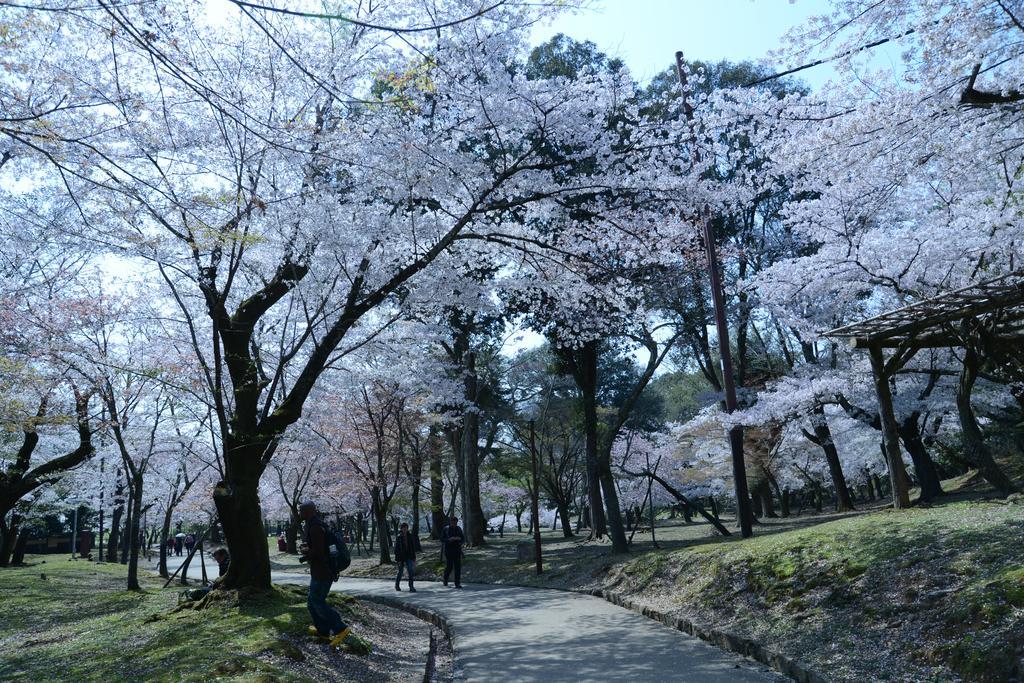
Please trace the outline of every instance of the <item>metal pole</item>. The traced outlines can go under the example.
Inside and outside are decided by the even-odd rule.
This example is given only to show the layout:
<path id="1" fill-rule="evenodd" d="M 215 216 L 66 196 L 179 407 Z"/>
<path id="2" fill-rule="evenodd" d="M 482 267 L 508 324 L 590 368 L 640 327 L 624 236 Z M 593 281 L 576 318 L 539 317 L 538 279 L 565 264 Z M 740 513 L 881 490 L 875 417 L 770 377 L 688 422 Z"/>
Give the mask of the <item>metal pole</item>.
<path id="1" fill-rule="evenodd" d="M 702 226 L 719 344 L 726 413 L 732 413 L 738 407 L 733 375 L 731 353 L 722 285 L 719 270 L 713 229 L 706 206 L 701 209 L 700 219 Z M 736 426 L 729 430 L 735 491 L 737 500 L 737 515 L 743 538 L 751 537 L 753 518 L 746 478 L 743 448 L 743 433 L 741 427 Z M 690 123 L 693 119 L 693 109 L 687 100 L 686 91 L 687 83 L 682 51 L 675 53 L 677 74 L 682 90 L 684 114 Z M 694 135 L 692 157 L 694 165 L 700 163 L 700 152 Z"/>
<path id="2" fill-rule="evenodd" d="M 539 487 L 538 464 L 535 442 L 535 421 L 530 419 L 530 446 L 532 462 L 533 489 L 532 504 L 532 510 L 534 533 L 534 538 L 536 561 L 536 571 L 539 576 L 542 572 L 541 538 L 540 531 L 539 508 Z"/>

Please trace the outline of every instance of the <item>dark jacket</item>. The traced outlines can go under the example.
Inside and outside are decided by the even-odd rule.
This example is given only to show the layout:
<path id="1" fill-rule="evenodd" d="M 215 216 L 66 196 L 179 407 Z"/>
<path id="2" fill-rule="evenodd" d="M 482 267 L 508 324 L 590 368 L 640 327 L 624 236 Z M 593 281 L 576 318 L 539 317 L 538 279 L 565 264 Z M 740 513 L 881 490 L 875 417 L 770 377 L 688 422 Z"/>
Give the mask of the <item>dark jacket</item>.
<path id="1" fill-rule="evenodd" d="M 449 524 L 443 528 L 441 534 L 442 550 L 442 554 L 448 555 L 452 557 L 461 557 L 462 553 L 462 547 L 464 540 L 464 532 L 457 524 L 454 528 Z"/>
<path id="2" fill-rule="evenodd" d="M 222 559 L 218 560 L 218 576 L 224 576 L 227 572 L 229 567 L 230 559 L 228 556 L 224 556 Z"/>
<path id="3" fill-rule="evenodd" d="M 408 538 L 399 530 L 394 547 L 394 553 L 396 562 L 403 562 L 416 559 L 416 552 L 422 550 L 418 536 L 409 531 Z"/>
<path id="4" fill-rule="evenodd" d="M 305 543 L 308 547 L 306 555 L 310 570 L 311 579 L 333 581 L 334 575 L 329 562 L 329 554 L 324 524 L 318 516 L 314 516 L 305 522 Z"/>

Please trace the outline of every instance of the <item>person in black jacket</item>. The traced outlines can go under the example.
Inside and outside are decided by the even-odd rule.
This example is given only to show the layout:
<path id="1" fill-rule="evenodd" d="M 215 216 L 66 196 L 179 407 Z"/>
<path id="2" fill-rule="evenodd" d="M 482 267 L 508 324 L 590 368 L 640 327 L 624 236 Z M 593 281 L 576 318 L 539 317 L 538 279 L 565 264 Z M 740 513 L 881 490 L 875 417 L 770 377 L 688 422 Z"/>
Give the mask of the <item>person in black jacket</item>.
<path id="1" fill-rule="evenodd" d="M 228 550 L 222 547 L 216 549 L 211 555 L 218 565 L 218 577 L 223 576 L 227 573 L 230 561 Z"/>
<path id="2" fill-rule="evenodd" d="M 453 516 L 450 520 L 450 524 L 441 531 L 442 552 L 446 560 L 446 565 L 444 573 L 444 586 L 448 586 L 449 576 L 454 572 L 455 588 L 461 589 L 461 562 L 463 553 L 462 548 L 464 540 L 464 532 L 458 525 L 458 518 Z"/>
<path id="3" fill-rule="evenodd" d="M 299 550 L 309 563 L 310 575 L 307 604 L 313 623 L 309 628 L 310 634 L 330 638 L 332 646 L 339 647 L 351 630 L 338 613 L 325 602 L 335 577 L 329 559 L 327 528 L 319 516 L 315 504 L 307 502 L 299 506 L 300 516 L 304 522 L 304 541 Z"/>
<path id="4" fill-rule="evenodd" d="M 416 592 L 413 577 L 416 556 L 416 552 L 422 549 L 417 536 L 410 532 L 408 523 L 403 522 L 397 535 L 394 548 L 395 559 L 398 565 L 398 572 L 395 583 L 395 591 L 401 591 L 400 584 L 404 570 L 408 569 L 408 583 L 410 592 Z"/>

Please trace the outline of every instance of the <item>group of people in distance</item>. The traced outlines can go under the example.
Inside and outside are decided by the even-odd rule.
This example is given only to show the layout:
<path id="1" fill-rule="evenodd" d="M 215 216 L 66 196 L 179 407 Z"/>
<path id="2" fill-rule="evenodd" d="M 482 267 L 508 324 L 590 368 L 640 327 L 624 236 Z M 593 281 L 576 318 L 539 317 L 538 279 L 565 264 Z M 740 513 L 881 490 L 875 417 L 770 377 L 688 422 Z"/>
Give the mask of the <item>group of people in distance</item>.
<path id="1" fill-rule="evenodd" d="M 443 583 L 445 587 L 454 573 L 454 587 L 461 590 L 461 563 L 463 555 L 464 532 L 458 525 L 458 518 L 452 516 L 449 525 L 441 529 L 441 549 L 445 564 Z M 395 541 L 394 554 L 399 569 L 395 580 L 395 591 L 401 591 L 400 585 L 404 572 L 408 572 L 408 587 L 410 592 L 416 592 L 414 585 L 414 574 L 416 553 L 422 550 L 418 536 L 410 532 L 408 523 L 403 522 Z"/>
<path id="2" fill-rule="evenodd" d="M 339 647 L 351 632 L 351 628 L 341 617 L 339 613 L 327 604 L 326 599 L 337 576 L 330 563 L 329 545 L 332 534 L 321 518 L 314 503 L 306 502 L 299 507 L 300 516 L 304 523 L 304 536 L 300 551 L 308 563 L 310 576 L 307 604 L 313 623 L 309 628 L 310 634 L 328 639 L 332 647 Z M 461 565 L 465 535 L 456 517 L 452 517 L 449 524 L 441 532 L 442 553 L 445 559 L 444 585 L 448 586 L 453 573 L 455 588 L 461 589 Z M 410 531 L 408 523 L 402 523 L 394 545 L 394 554 L 399 569 L 394 583 L 396 591 L 401 591 L 400 583 L 404 573 L 408 573 L 409 592 L 416 592 L 413 577 L 417 552 L 422 551 L 418 536 Z"/>

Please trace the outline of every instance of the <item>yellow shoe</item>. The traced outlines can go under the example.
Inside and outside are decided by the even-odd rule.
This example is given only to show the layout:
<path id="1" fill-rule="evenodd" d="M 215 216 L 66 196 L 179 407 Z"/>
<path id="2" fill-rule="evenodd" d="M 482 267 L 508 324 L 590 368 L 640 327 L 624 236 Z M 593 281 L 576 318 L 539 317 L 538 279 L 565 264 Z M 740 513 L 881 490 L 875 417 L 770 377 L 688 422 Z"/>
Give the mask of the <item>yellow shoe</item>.
<path id="1" fill-rule="evenodd" d="M 345 639 L 351 632 L 351 627 L 346 627 L 339 633 L 331 639 L 330 644 L 333 647 L 339 648 Z"/>
<path id="2" fill-rule="evenodd" d="M 321 635 L 319 631 L 316 626 L 312 625 L 308 625 L 308 631 L 311 635 L 320 637 Z"/>

